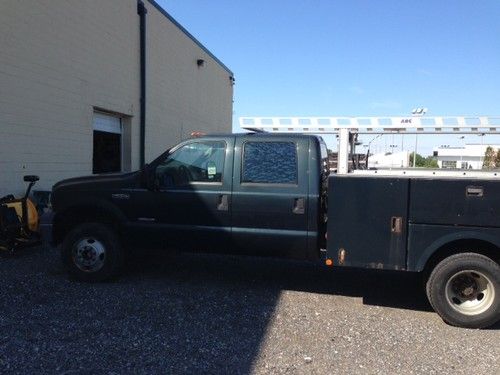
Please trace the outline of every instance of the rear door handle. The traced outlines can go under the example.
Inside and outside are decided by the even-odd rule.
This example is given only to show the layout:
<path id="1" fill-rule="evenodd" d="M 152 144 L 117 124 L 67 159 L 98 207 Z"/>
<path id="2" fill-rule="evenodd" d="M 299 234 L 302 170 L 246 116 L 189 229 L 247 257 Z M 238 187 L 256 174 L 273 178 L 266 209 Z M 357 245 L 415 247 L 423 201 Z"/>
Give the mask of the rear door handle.
<path id="1" fill-rule="evenodd" d="M 391 217 L 391 232 L 393 233 L 400 234 L 402 231 L 402 226 L 403 222 L 402 217 Z"/>
<path id="2" fill-rule="evenodd" d="M 294 204 L 292 212 L 295 214 L 304 214 L 305 212 L 305 199 L 303 198 L 295 198 L 294 200 Z"/>
<path id="3" fill-rule="evenodd" d="M 220 194 L 218 197 L 217 204 L 217 210 L 220 211 L 228 211 L 228 195 L 224 194 Z"/>

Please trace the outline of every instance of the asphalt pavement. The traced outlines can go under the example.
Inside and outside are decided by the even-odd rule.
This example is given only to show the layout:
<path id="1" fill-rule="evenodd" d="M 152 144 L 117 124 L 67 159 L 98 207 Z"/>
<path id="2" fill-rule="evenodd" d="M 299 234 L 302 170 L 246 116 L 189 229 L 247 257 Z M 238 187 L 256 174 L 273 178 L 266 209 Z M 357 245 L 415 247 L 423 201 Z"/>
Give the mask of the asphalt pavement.
<path id="1" fill-rule="evenodd" d="M 422 291 L 419 278 L 411 274 L 349 270 L 331 270 L 315 264 L 259 258 L 190 254 L 167 256 L 156 252 L 133 260 L 120 279 L 108 283 L 88 284 L 68 280 L 56 250 L 35 248 L 11 257 L 0 257 L 0 373 L 121 374 L 131 373 L 242 374 L 413 374 L 500 374 L 500 325 L 486 330 L 461 329 L 446 325 L 430 308 Z"/>

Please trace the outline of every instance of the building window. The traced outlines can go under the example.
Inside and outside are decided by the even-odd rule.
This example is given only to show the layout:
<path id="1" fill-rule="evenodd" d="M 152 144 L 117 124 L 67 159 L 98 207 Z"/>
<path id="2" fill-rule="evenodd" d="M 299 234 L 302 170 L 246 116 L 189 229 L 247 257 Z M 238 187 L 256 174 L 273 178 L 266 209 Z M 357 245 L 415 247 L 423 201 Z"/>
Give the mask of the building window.
<path id="1" fill-rule="evenodd" d="M 156 175 L 160 188 L 176 187 L 189 185 L 191 183 L 221 183 L 223 178 L 223 172 L 225 156 L 226 143 L 222 141 L 205 141 L 203 142 L 195 142 L 189 143 L 181 147 L 168 156 L 156 167 Z"/>
<path id="2" fill-rule="evenodd" d="M 444 161 L 446 160 L 442 161 L 442 168 L 449 169 L 455 169 L 457 166 L 457 162 L 455 161 Z"/>
<path id="3" fill-rule="evenodd" d="M 100 112 L 94 112 L 93 123 L 93 174 L 118 172 L 122 172 L 122 118 Z"/>
<path id="4" fill-rule="evenodd" d="M 297 184 L 297 148 L 295 143 L 291 142 L 248 142 L 244 144 L 242 179 L 242 183 L 256 183 L 279 184 Z"/>

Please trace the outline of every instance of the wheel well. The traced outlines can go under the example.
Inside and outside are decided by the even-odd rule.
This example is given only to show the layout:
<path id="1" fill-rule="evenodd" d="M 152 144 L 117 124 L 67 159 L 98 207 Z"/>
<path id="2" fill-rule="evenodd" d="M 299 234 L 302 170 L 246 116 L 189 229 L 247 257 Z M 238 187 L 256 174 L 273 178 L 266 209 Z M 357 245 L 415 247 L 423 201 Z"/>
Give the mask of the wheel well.
<path id="1" fill-rule="evenodd" d="M 495 245 L 487 241 L 476 239 L 462 239 L 447 243 L 436 250 L 426 263 L 424 270 L 424 274 L 428 276 L 436 265 L 444 259 L 455 254 L 467 252 L 481 254 L 486 256 L 500 264 L 500 249 Z"/>
<path id="2" fill-rule="evenodd" d="M 119 222 L 113 214 L 101 207 L 75 206 L 57 214 L 54 219 L 53 236 L 54 245 L 57 245 L 61 243 L 66 235 L 74 228 L 78 225 L 87 222 L 95 222 L 104 223 L 118 229 Z"/>

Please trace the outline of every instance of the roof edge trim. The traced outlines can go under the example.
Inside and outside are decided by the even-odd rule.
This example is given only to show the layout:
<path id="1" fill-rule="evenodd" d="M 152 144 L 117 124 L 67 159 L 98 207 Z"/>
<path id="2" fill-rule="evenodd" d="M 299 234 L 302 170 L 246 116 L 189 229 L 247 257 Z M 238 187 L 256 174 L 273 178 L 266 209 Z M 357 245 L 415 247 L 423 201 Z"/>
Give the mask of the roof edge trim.
<path id="1" fill-rule="evenodd" d="M 170 21 L 180 30 L 205 52 L 212 58 L 225 70 L 232 76 L 234 76 L 233 72 L 220 60 L 209 50 L 199 41 L 185 28 L 177 21 L 162 7 L 154 0 L 147 0 L 151 5 L 155 7 L 158 11 Z"/>

